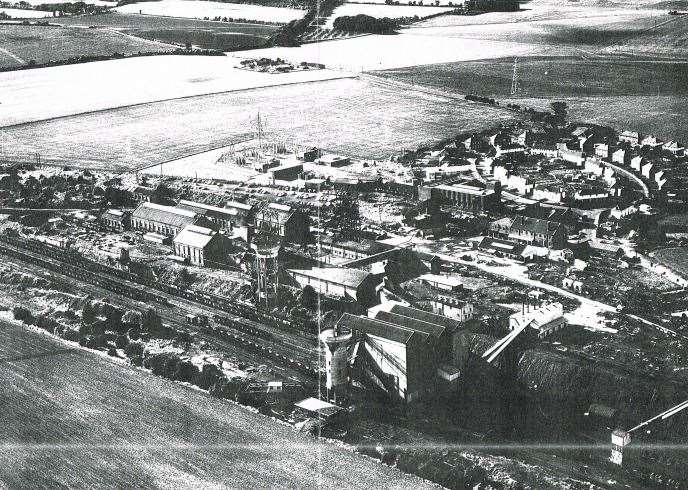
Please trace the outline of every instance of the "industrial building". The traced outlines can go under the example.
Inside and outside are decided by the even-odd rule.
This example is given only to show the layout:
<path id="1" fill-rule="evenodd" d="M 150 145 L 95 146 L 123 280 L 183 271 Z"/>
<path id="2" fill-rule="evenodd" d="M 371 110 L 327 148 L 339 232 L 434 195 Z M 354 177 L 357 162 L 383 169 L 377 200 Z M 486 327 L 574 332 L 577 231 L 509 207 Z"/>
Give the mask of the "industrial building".
<path id="1" fill-rule="evenodd" d="M 284 163 L 277 167 L 270 169 L 268 172 L 273 181 L 273 182 L 278 180 L 285 181 L 291 181 L 296 179 L 300 177 L 303 173 L 303 162 L 292 162 L 290 163 Z"/>
<path id="2" fill-rule="evenodd" d="M 246 227 L 252 218 L 254 209 L 251 205 L 233 201 L 226 204 L 225 207 L 218 207 L 186 200 L 180 200 L 176 208 L 184 209 L 195 212 L 199 216 L 203 216 L 212 222 L 216 224 L 219 229 L 231 230 L 235 227 Z"/>
<path id="3" fill-rule="evenodd" d="M 267 228 L 276 230 L 280 237 L 286 242 L 302 244 L 307 242 L 310 236 L 310 218 L 305 214 L 286 205 L 271 203 L 256 212 L 255 219 L 255 229 L 259 230 L 263 228 Z"/>
<path id="4" fill-rule="evenodd" d="M 354 379 L 364 385 L 376 388 L 385 392 L 391 399 L 404 402 L 412 402 L 423 398 L 426 393 L 436 390 L 438 383 L 453 383 L 457 381 L 456 369 L 447 369 L 452 357 L 452 338 L 455 332 L 462 327 L 461 323 L 438 315 L 397 304 L 379 309 L 374 312 L 374 318 L 344 314 L 337 323 L 338 328 L 353 333 L 353 357 Z"/>
<path id="5" fill-rule="evenodd" d="M 358 269 L 338 267 L 334 268 L 292 269 L 287 270 L 288 275 L 302 288 L 310 285 L 317 292 L 323 295 L 339 299 L 352 300 L 367 308 L 378 303 L 376 289 L 380 282 L 380 278 L 372 274 Z"/>
<path id="6" fill-rule="evenodd" d="M 212 227 L 212 223 L 197 214 L 196 212 L 171 206 L 166 206 L 147 202 L 143 202 L 133 212 L 131 218 L 131 229 L 156 233 L 164 236 L 173 237 L 179 233 L 185 226 L 195 224 Z"/>
<path id="7" fill-rule="evenodd" d="M 526 324 L 535 330 L 538 338 L 541 339 L 561 329 L 566 325 L 566 321 L 563 315 L 563 305 L 560 303 L 545 303 L 539 306 L 523 305 L 522 311 L 512 314 L 509 318 L 509 330 L 513 331 Z"/>
<path id="8" fill-rule="evenodd" d="M 467 210 L 476 211 L 481 211 L 498 208 L 501 201 L 501 187 L 490 188 L 478 181 L 465 181 L 448 185 L 439 185 L 432 187 L 427 187 L 421 186 L 419 189 L 419 200 L 423 201 L 431 199 L 440 201 L 440 203 L 457 206 Z"/>
<path id="9" fill-rule="evenodd" d="M 174 249 L 175 255 L 186 258 L 192 265 L 204 266 L 210 263 L 225 263 L 230 244 L 229 240 L 226 236 L 216 232 L 211 229 L 194 225 L 187 225 L 173 240 Z"/>

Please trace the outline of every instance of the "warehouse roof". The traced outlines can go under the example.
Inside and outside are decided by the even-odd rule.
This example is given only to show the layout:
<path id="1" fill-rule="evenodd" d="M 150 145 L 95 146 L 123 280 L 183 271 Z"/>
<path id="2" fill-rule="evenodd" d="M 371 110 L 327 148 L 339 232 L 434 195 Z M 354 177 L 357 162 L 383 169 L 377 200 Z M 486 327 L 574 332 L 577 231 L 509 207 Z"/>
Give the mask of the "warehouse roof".
<path id="1" fill-rule="evenodd" d="M 445 316 L 436 314 L 422 310 L 398 304 L 394 304 L 390 310 L 390 312 L 409 317 L 419 320 L 443 326 L 448 329 L 453 330 L 462 326 L 461 322 Z"/>
<path id="2" fill-rule="evenodd" d="M 339 319 L 338 324 L 345 326 L 350 329 L 407 345 L 414 336 L 418 337 L 422 341 L 427 341 L 429 337 L 428 334 L 386 322 L 361 316 L 357 316 L 346 313 Z"/>
<path id="3" fill-rule="evenodd" d="M 369 255 L 373 255 L 394 249 L 395 246 L 368 239 L 361 239 L 360 241 L 348 240 L 335 240 L 330 237 L 324 237 L 320 239 L 320 243 L 329 246 L 339 247 L 348 250 L 355 251 Z"/>
<path id="4" fill-rule="evenodd" d="M 248 213 L 251 209 L 250 205 L 231 201 L 224 208 L 186 200 L 180 200 L 176 208 L 191 210 L 199 214 L 224 217 L 233 217 L 242 214 Z"/>
<path id="5" fill-rule="evenodd" d="M 196 248 L 205 248 L 208 244 L 212 240 L 216 233 L 215 231 L 208 228 L 192 225 L 186 225 L 176 236 L 172 241 L 176 244 L 181 244 Z"/>
<path id="6" fill-rule="evenodd" d="M 303 276 L 318 279 L 326 282 L 343 285 L 356 290 L 371 274 L 367 272 L 358 269 L 337 267 L 330 268 L 296 269 L 290 269 L 289 272 Z"/>
<path id="7" fill-rule="evenodd" d="M 392 313 L 382 310 L 381 310 L 376 313 L 375 319 L 391 323 L 418 332 L 424 333 L 435 338 L 438 338 L 444 334 L 446 330 L 443 326 L 394 313 Z"/>
<path id="8" fill-rule="evenodd" d="M 560 225 L 559 223 L 542 219 L 534 218 L 523 216 L 517 216 L 512 222 L 511 227 L 511 231 L 522 231 L 535 234 L 550 236 L 556 232 Z"/>
<path id="9" fill-rule="evenodd" d="M 136 219 L 142 219 L 159 223 L 175 227 L 181 227 L 194 222 L 197 215 L 195 212 L 189 210 L 146 202 L 138 206 L 131 216 Z"/>

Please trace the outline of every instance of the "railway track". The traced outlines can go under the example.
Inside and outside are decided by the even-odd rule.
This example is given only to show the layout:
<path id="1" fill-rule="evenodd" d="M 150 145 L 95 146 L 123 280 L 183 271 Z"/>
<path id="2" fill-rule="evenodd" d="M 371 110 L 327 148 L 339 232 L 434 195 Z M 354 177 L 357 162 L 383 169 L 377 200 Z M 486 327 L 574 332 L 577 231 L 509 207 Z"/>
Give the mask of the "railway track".
<path id="1" fill-rule="evenodd" d="M 275 366 L 285 373 L 287 378 L 302 381 L 304 375 L 311 379 L 317 375 L 318 350 L 296 342 L 283 332 L 251 320 L 166 293 L 155 291 L 160 305 L 156 308 L 162 320 L 178 329 L 194 333 L 197 337 L 210 342 L 253 362 L 264 364 L 274 361 Z M 62 262 L 0 242 L 0 253 L 44 271 L 49 270 L 52 278 L 56 277 L 88 294 L 107 296 L 112 303 L 127 308 L 132 308 L 132 300 L 139 303 L 138 308 L 148 308 L 150 298 L 140 291 L 144 287 L 119 278 L 105 277 L 73 266 L 66 268 Z M 185 317 L 189 312 L 211 316 L 222 316 L 261 332 L 270 332 L 270 341 L 263 335 L 250 335 L 244 330 L 234 330 L 226 324 L 211 328 L 186 324 Z M 119 298 L 110 296 L 114 292 Z M 298 378 L 294 377 L 295 372 L 299 374 Z"/>

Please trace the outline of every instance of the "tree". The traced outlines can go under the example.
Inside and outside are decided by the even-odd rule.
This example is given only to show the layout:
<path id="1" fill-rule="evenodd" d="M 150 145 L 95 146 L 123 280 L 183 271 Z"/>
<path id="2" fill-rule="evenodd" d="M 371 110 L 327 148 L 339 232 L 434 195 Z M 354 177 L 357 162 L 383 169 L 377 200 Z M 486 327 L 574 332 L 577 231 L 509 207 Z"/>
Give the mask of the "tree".
<path id="1" fill-rule="evenodd" d="M 562 125 L 565 123 L 567 116 L 567 103 L 562 101 L 555 101 L 550 104 L 552 111 L 554 115 L 554 119 L 558 125 Z"/>
<path id="2" fill-rule="evenodd" d="M 88 325 L 92 324 L 96 319 L 96 314 L 91 301 L 88 297 L 85 301 L 82 311 L 81 319 L 83 324 Z"/>
<path id="3" fill-rule="evenodd" d="M 314 288 L 310 285 L 306 285 L 303 290 L 301 297 L 301 302 L 302 306 L 312 311 L 317 308 L 317 293 Z"/>
<path id="4" fill-rule="evenodd" d="M 155 309 L 150 307 L 142 316 L 141 328 L 146 331 L 153 335 L 160 332 L 162 329 L 162 322 Z"/>

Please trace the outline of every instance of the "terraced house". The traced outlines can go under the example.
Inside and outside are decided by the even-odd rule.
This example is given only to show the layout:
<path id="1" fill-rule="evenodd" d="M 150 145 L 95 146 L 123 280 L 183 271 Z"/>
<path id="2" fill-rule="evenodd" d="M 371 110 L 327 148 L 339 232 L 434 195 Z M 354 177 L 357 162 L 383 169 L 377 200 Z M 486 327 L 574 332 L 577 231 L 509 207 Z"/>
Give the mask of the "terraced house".
<path id="1" fill-rule="evenodd" d="M 489 230 L 489 236 L 504 239 L 519 243 L 553 249 L 560 249 L 565 247 L 566 243 L 566 234 L 565 227 L 560 223 L 543 219 L 533 218 L 518 215 L 516 218 L 504 218 L 496 221 L 491 224 Z"/>

